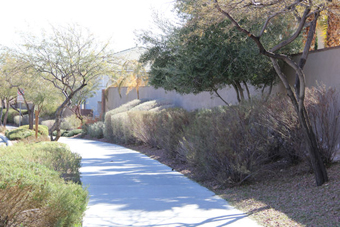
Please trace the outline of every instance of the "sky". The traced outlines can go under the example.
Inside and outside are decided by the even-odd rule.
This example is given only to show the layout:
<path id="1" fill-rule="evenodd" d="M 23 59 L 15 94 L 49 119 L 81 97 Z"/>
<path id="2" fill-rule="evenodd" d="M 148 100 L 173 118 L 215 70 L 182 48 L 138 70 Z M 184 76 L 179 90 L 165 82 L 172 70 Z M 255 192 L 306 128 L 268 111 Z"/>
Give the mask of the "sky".
<path id="1" fill-rule="evenodd" d="M 41 29 L 50 27 L 51 23 L 54 26 L 63 26 L 76 23 L 87 28 L 103 41 L 111 38 L 112 46 L 115 51 L 119 51 L 136 46 L 134 30 L 147 29 L 153 24 L 152 17 L 152 11 L 154 10 L 169 18 L 173 17 L 172 9 L 174 0 L 0 0 L 0 29 L 1 33 L 0 38 L 0 44 L 7 46 L 11 46 L 20 42 L 20 33 L 30 32 L 35 34 L 39 34 Z"/>

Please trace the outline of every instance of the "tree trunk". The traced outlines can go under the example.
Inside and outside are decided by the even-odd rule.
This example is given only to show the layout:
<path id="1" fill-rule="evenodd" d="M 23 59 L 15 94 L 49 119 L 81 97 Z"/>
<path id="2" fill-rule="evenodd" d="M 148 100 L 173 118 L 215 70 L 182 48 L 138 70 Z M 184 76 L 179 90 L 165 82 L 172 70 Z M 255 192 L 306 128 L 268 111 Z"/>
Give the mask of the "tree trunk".
<path id="1" fill-rule="evenodd" d="M 288 97 L 289 97 L 298 115 L 298 118 L 304 133 L 305 140 L 307 147 L 310 160 L 315 176 L 317 187 L 328 181 L 327 171 L 322 161 L 319 148 L 317 144 L 317 140 L 310 124 L 307 112 L 302 101 L 303 99 L 303 93 L 299 100 L 295 97 L 294 93 L 289 84 L 287 78 L 283 73 L 280 67 L 275 59 L 271 58 L 271 60 L 276 71 L 284 85 L 286 89 Z M 304 82 L 303 80 L 301 80 L 301 73 L 303 76 L 303 72 L 301 69 L 298 73 L 300 79 L 303 83 L 301 83 L 300 89 L 304 89 Z M 298 94 L 301 96 L 301 93 Z"/>
<path id="2" fill-rule="evenodd" d="M 77 104 L 75 108 L 75 111 L 74 112 L 77 118 L 81 121 L 81 125 L 83 125 L 84 121 L 84 117 L 82 116 L 81 111 L 80 104 Z"/>
<path id="3" fill-rule="evenodd" d="M 0 114 L 0 126 L 3 126 L 2 118 L 3 114 L 3 107 L 1 107 Z"/>
<path id="4" fill-rule="evenodd" d="M 82 85 L 77 88 L 77 89 L 67 96 L 65 94 L 66 98 L 62 104 L 57 108 L 55 115 L 55 122 L 49 131 L 51 141 L 58 141 L 61 136 L 60 126 L 61 124 L 61 120 L 62 114 L 67 105 L 68 105 L 73 97 L 76 93 L 77 92 L 87 85 L 88 84 L 82 84 Z M 55 130 L 57 131 L 56 138 L 53 138 L 53 133 Z"/>
<path id="5" fill-rule="evenodd" d="M 236 85 L 238 89 L 240 96 L 241 101 L 244 101 L 245 99 L 243 91 L 243 88 L 242 88 L 240 83 L 239 82 L 235 82 Z"/>
<path id="6" fill-rule="evenodd" d="M 301 121 L 304 121 L 306 125 L 304 126 L 305 128 L 305 135 L 307 143 L 310 158 L 310 162 L 312 166 L 312 168 L 314 172 L 317 186 L 321 186 L 321 185 L 329 180 L 325 166 L 323 162 L 320 154 L 320 150 L 317 143 L 317 139 L 308 120 L 308 119 L 305 118 L 306 113 L 307 114 L 305 109 L 304 108 L 303 112 L 300 117 L 302 118 Z"/>
<path id="7" fill-rule="evenodd" d="M 298 103 L 297 109 L 298 107 L 299 120 L 304 130 L 307 144 L 309 152 L 309 156 L 312 167 L 315 174 L 316 182 L 318 186 L 328 181 L 327 172 L 323 162 L 320 154 L 320 150 L 318 146 L 317 139 L 311 125 L 307 111 L 304 104 L 305 82 L 301 76 L 303 73 L 303 69 L 307 60 L 310 49 L 315 33 L 317 20 L 320 14 L 314 14 L 314 17 L 309 28 L 307 38 L 303 52 L 298 64 L 298 68 L 296 71 L 296 77 L 295 92 Z"/>
<path id="8" fill-rule="evenodd" d="M 30 111 L 28 112 L 29 120 L 29 129 L 33 130 L 34 120 L 34 111 Z"/>
<path id="9" fill-rule="evenodd" d="M 215 6 L 219 12 L 229 19 L 236 27 L 239 31 L 245 34 L 255 42 L 259 49 L 260 53 L 270 58 L 277 73 L 283 83 L 295 109 L 298 115 L 299 122 L 304 132 L 306 142 L 308 147 L 308 151 L 316 179 L 316 184 L 319 186 L 328 181 L 327 172 L 321 158 L 319 148 L 317 144 L 317 140 L 311 126 L 307 112 L 304 105 L 305 87 L 305 76 L 302 69 L 294 62 L 285 55 L 276 53 L 274 52 L 287 45 L 296 39 L 301 32 L 304 26 L 305 26 L 306 18 L 310 16 L 311 7 L 306 7 L 295 32 L 290 38 L 278 44 L 269 51 L 267 51 L 261 42 L 259 37 L 254 36 L 251 32 L 241 27 L 237 21 L 226 11 L 223 10 L 218 3 L 218 0 L 214 0 Z M 281 59 L 294 69 L 298 77 L 296 87 L 296 98 L 289 84 L 286 75 L 284 75 L 276 59 Z M 313 28 L 319 15 L 319 11 L 315 11 L 313 20 L 310 31 L 307 35 L 313 38 L 315 31 Z M 303 55 L 306 54 L 307 58 L 310 45 L 310 43 L 306 42 Z M 302 61 L 303 65 L 306 63 Z"/>
<path id="10" fill-rule="evenodd" d="M 1 103 L 1 107 L 0 118 L 0 125 L 3 126 L 2 115 L 3 117 L 3 112 L 5 105 L 5 103 L 3 99 L 0 99 Z"/>
<path id="11" fill-rule="evenodd" d="M 60 128 L 61 122 L 61 117 L 64 110 L 64 109 L 69 101 L 71 99 L 66 99 L 61 106 L 60 105 L 56 111 L 55 116 L 55 122 L 49 131 L 51 141 L 58 141 L 61 136 L 61 132 Z M 53 135 L 53 132 L 56 131 L 57 131 L 56 137 L 54 139 Z M 68 102 L 66 102 L 67 100 Z"/>
<path id="12" fill-rule="evenodd" d="M 237 97 L 238 102 L 240 103 L 241 101 L 239 92 L 238 88 L 235 83 L 232 83 L 233 88 L 234 87 Z"/>
<path id="13" fill-rule="evenodd" d="M 4 116 L 3 125 L 4 126 L 6 127 L 8 115 L 9 109 L 9 101 L 6 100 L 6 111 Z"/>
<path id="14" fill-rule="evenodd" d="M 251 97 L 249 89 L 247 84 L 244 80 L 243 83 L 245 87 L 247 92 L 248 100 L 251 100 Z"/>
<path id="15" fill-rule="evenodd" d="M 32 130 L 33 130 L 34 122 L 34 109 L 35 105 L 33 103 L 31 108 L 30 109 L 29 104 L 26 104 L 27 109 L 29 118 L 29 129 Z"/>
<path id="16" fill-rule="evenodd" d="M 213 88 L 213 90 L 217 96 L 218 97 L 228 106 L 230 106 L 228 102 L 224 100 L 218 92 L 217 89 Z"/>
<path id="17" fill-rule="evenodd" d="M 270 83 L 270 84 L 268 93 L 264 96 L 264 91 L 266 87 L 267 86 L 264 86 L 261 93 L 262 93 L 262 97 L 265 97 L 262 99 L 266 102 L 267 102 L 272 92 L 273 84 L 273 82 Z"/>

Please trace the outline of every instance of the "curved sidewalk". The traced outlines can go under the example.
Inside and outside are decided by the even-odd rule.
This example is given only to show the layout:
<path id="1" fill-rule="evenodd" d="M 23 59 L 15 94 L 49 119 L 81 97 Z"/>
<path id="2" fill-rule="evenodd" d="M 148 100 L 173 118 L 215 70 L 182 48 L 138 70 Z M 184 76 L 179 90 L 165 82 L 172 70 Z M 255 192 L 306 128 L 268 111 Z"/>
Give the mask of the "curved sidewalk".
<path id="1" fill-rule="evenodd" d="M 95 141 L 79 139 L 71 139 L 61 138 L 60 142 L 67 143 L 73 152 L 79 153 L 82 157 L 81 178 L 83 185 L 88 187 L 90 198 L 88 206 L 83 222 L 83 227 L 92 227 L 111 226 L 118 227 L 122 226 L 167 227 L 221 226 L 240 227 L 260 226 L 248 218 L 245 214 L 233 208 L 224 200 L 217 196 L 212 192 L 166 166 L 138 152 L 117 145 Z"/>

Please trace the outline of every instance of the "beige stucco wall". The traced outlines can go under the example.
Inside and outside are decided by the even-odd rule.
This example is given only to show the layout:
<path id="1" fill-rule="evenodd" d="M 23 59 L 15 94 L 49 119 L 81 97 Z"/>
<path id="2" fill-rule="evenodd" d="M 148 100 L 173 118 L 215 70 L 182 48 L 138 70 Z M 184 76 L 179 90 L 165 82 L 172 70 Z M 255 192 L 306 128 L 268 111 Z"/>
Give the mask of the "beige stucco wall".
<path id="1" fill-rule="evenodd" d="M 332 48 L 324 49 L 310 52 L 304 70 L 306 80 L 306 84 L 308 87 L 315 86 L 319 83 L 325 84 L 328 87 L 332 87 L 336 88 L 340 91 L 340 47 L 336 47 Z M 285 66 L 284 73 L 289 76 L 289 80 L 293 85 L 295 76 L 294 72 L 289 66 Z M 297 63 L 301 55 L 295 55 L 293 58 Z"/>
<path id="2" fill-rule="evenodd" d="M 322 83 L 329 87 L 329 86 L 334 87 L 340 90 L 340 47 L 325 49 L 311 52 L 307 60 L 304 70 L 306 77 L 306 82 L 307 86 L 315 86 L 317 82 Z M 208 92 L 203 92 L 197 95 L 191 94 L 185 95 L 181 95 L 173 91 L 168 92 L 163 89 L 155 89 L 152 87 L 140 87 L 140 99 L 160 99 L 170 101 L 176 106 L 184 108 L 190 111 L 193 110 L 203 108 L 209 108 L 221 105 L 225 105 L 216 95 L 212 95 Z M 108 94 L 108 99 L 106 102 L 106 108 L 105 112 L 137 98 L 136 90 L 133 90 L 126 95 L 126 88 L 122 88 L 121 95 L 122 93 L 122 98 L 119 97 L 118 90 L 117 88 L 110 88 Z M 233 88 L 228 87 L 219 91 L 220 95 L 229 103 L 233 104 L 237 103 L 236 93 Z M 293 86 L 294 83 L 295 73 L 289 67 L 285 67 L 284 71 Z M 280 83 L 273 89 L 273 93 L 278 92 L 285 92 L 285 90 Z M 252 95 L 260 93 L 252 88 L 250 88 Z M 300 55 L 293 56 L 294 61 L 298 61 Z"/>
<path id="3" fill-rule="evenodd" d="M 140 87 L 140 99 L 147 99 L 149 100 L 156 99 L 168 101 L 172 103 L 177 107 L 181 107 L 189 111 L 197 109 L 206 108 L 210 108 L 226 104 L 214 94 L 210 94 L 209 92 L 203 92 L 196 95 L 192 94 L 182 95 L 173 91 L 166 91 L 162 88 L 156 89 L 152 87 L 146 86 L 148 87 Z M 126 95 L 127 88 L 122 88 L 121 92 L 122 98 L 119 97 L 118 88 L 110 88 L 108 94 L 108 99 L 106 103 L 106 112 L 132 100 L 137 99 L 137 95 L 136 90 L 133 90 Z M 236 104 L 237 102 L 236 91 L 232 88 L 227 87 L 218 91 L 221 96 L 226 101 L 231 104 Z M 250 92 L 254 95 L 258 92 L 253 88 L 250 87 Z"/>

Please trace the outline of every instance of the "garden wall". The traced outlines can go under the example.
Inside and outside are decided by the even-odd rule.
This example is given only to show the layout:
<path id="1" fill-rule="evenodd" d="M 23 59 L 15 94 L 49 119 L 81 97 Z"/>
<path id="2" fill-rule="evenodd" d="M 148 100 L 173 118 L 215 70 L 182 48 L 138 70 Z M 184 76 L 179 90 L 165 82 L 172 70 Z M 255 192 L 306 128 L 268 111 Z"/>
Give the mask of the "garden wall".
<path id="1" fill-rule="evenodd" d="M 306 82 L 307 86 L 315 86 L 317 82 L 325 84 L 327 87 L 331 86 L 340 89 L 340 47 L 333 47 L 335 48 L 330 48 L 313 51 L 310 53 L 304 69 L 306 77 Z M 173 91 L 168 92 L 163 89 L 156 89 L 152 87 L 140 87 L 140 99 L 161 99 L 171 101 L 176 106 L 181 107 L 189 111 L 202 108 L 209 108 L 221 105 L 225 105 L 216 95 L 212 95 L 208 92 L 203 92 L 197 95 L 191 94 L 185 95 L 181 95 Z M 108 98 L 105 102 L 105 112 L 117 107 L 132 100 L 137 98 L 136 90 L 133 90 L 126 95 L 127 88 L 122 88 L 121 93 L 122 97 L 120 98 L 117 88 L 110 88 L 108 92 Z M 233 104 L 237 103 L 236 93 L 233 88 L 228 87 L 218 91 L 220 95 L 229 103 Z M 294 83 L 295 73 L 289 67 L 285 67 L 284 70 L 292 85 Z M 283 85 L 279 83 L 273 90 L 273 92 L 285 92 Z M 251 88 L 251 94 L 254 95 L 260 93 Z M 301 55 L 295 55 L 292 59 L 298 60 Z"/>
<path id="2" fill-rule="evenodd" d="M 145 99 L 152 100 L 156 99 L 165 100 L 170 102 L 176 106 L 181 107 L 189 111 L 197 109 L 206 108 L 210 108 L 222 105 L 227 105 L 215 94 L 211 94 L 208 92 L 203 92 L 196 95 L 192 94 L 182 95 L 173 91 L 166 91 L 162 88 L 156 89 L 149 86 L 140 87 L 139 93 L 140 95 L 140 99 Z M 122 97 L 119 97 L 118 88 L 109 88 L 109 89 L 105 107 L 107 111 L 118 107 L 124 104 L 137 98 L 137 94 L 135 89 L 126 94 L 127 87 L 122 88 L 121 93 Z M 236 91 L 232 88 L 227 87 L 218 91 L 221 97 L 227 102 L 231 104 L 236 104 L 237 102 Z M 250 88 L 251 95 L 255 95 L 257 93 L 254 88 Z"/>

